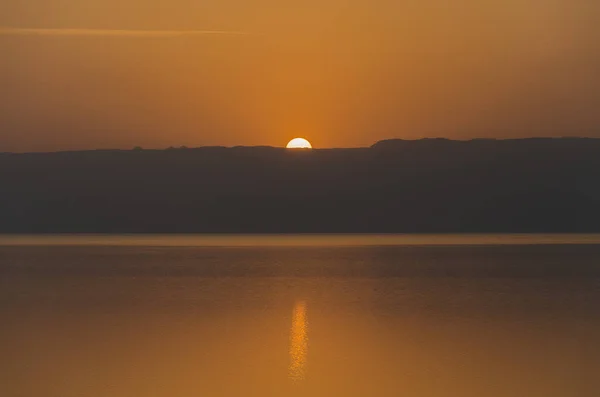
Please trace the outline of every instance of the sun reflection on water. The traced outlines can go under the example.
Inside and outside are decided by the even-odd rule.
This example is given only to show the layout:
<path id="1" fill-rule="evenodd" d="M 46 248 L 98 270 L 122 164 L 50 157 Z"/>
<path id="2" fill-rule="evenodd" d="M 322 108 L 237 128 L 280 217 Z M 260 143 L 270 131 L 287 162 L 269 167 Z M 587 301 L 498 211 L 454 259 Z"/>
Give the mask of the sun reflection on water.
<path id="1" fill-rule="evenodd" d="M 297 301 L 293 310 L 292 322 L 290 334 L 290 359 L 289 376 L 292 381 L 302 381 L 305 377 L 305 369 L 307 360 L 308 338 L 308 325 L 305 301 Z"/>

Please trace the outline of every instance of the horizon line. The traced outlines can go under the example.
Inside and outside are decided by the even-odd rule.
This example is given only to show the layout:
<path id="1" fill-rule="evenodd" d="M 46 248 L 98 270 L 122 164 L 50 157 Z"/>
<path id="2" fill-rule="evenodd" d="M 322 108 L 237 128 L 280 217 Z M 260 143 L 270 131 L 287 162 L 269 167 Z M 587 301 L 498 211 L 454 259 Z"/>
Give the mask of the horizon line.
<path id="1" fill-rule="evenodd" d="M 283 146 L 261 145 L 231 145 L 233 146 L 217 145 L 189 146 L 184 145 L 164 147 L 149 147 L 145 148 L 139 145 L 127 148 L 110 147 L 106 148 L 92 148 L 70 149 L 47 150 L 31 151 L 0 151 L 0 155 L 5 154 L 42 154 L 57 153 L 80 152 L 107 151 L 121 151 L 125 152 L 132 151 L 157 151 L 180 150 L 211 149 L 224 149 L 255 148 L 293 150 Z M 399 141 L 412 142 L 441 140 L 446 141 L 467 143 L 477 141 L 513 141 L 536 140 L 600 140 L 600 137 L 570 136 L 562 136 L 556 137 L 549 136 L 545 137 L 502 138 L 482 138 L 456 139 L 440 137 L 429 137 L 413 139 L 393 138 L 381 139 L 368 146 L 348 146 L 314 147 L 306 150 L 346 150 L 371 149 L 378 143 L 393 141 Z"/>

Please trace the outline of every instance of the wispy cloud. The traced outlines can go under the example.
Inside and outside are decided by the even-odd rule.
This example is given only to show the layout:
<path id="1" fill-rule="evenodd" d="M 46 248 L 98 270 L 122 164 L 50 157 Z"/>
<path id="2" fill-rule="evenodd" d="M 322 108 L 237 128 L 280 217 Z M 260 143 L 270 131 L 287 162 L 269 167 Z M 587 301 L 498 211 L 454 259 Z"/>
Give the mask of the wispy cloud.
<path id="1" fill-rule="evenodd" d="M 0 36 L 66 36 L 73 37 L 77 36 L 92 37 L 131 37 L 164 38 L 190 36 L 215 35 L 248 35 L 249 33 L 241 31 L 209 30 L 122 30 L 100 29 L 71 29 L 67 28 L 49 29 L 23 28 L 0 27 Z"/>

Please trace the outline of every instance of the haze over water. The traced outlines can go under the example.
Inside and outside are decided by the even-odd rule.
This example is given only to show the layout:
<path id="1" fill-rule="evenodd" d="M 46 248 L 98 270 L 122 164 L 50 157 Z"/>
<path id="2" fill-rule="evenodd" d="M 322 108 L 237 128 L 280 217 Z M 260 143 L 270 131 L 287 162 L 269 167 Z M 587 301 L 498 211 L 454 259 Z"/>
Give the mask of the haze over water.
<path id="1" fill-rule="evenodd" d="M 596 313 L 600 298 L 600 237 L 596 235 L 428 236 L 301 236 L 1 236 L 0 241 L 0 346 L 5 358 L 0 365 L 0 396 L 89 397 L 151 396 L 155 397 L 220 396 L 448 396 L 533 397 L 596 396 L 600 386 L 596 373 L 600 362 L 600 316 Z"/>

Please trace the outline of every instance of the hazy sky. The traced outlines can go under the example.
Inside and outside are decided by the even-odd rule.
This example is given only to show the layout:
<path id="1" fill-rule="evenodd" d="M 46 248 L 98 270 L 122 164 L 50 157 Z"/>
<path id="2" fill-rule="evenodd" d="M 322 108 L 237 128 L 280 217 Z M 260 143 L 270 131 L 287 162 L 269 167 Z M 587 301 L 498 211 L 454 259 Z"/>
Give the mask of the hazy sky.
<path id="1" fill-rule="evenodd" d="M 252 0 L 2 0 L 0 7 L 0 151 L 17 151 L 144 146 L 151 147 L 214 145 L 283 145 L 294 136 L 305 136 L 317 147 L 367 146 L 383 138 L 415 138 L 440 136 L 452 138 L 580 135 L 600 137 L 600 2 L 596 0 Z"/>

